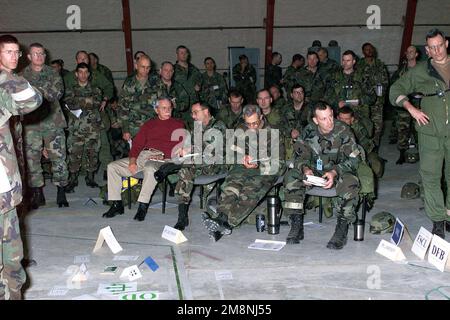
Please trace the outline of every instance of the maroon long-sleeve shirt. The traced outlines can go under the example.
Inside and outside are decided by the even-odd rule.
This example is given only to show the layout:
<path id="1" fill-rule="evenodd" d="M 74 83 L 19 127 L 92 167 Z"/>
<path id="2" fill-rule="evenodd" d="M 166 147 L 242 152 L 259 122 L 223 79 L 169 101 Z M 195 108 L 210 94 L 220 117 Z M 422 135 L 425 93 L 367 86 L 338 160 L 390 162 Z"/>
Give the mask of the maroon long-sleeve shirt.
<path id="1" fill-rule="evenodd" d="M 164 158 L 171 158 L 171 154 L 173 147 L 183 140 L 183 136 L 178 139 L 180 140 L 172 141 L 171 140 L 172 133 L 177 129 L 183 129 L 184 125 L 183 121 L 174 118 L 170 118 L 167 120 L 161 120 L 157 118 L 146 121 L 139 130 L 132 142 L 132 147 L 129 154 L 129 157 L 137 158 L 141 151 L 148 148 L 153 148 L 164 152 Z"/>

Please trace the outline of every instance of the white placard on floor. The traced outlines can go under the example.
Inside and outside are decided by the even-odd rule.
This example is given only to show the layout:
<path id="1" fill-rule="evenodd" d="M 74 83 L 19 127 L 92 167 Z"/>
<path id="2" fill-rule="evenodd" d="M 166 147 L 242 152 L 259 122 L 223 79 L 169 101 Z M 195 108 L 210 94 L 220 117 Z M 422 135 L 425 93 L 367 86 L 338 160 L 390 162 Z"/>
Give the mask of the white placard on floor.
<path id="1" fill-rule="evenodd" d="M 423 260 L 424 259 L 431 242 L 433 235 L 433 234 L 423 227 L 421 227 L 414 241 L 414 243 L 411 249 L 412 252 L 421 259 Z"/>
<path id="2" fill-rule="evenodd" d="M 94 252 L 98 251 L 102 246 L 104 241 L 105 242 L 106 242 L 108 246 L 114 254 L 115 254 L 123 250 L 113 234 L 111 229 L 110 226 L 108 226 L 100 230 L 97 241 L 93 250 L 93 252 Z"/>

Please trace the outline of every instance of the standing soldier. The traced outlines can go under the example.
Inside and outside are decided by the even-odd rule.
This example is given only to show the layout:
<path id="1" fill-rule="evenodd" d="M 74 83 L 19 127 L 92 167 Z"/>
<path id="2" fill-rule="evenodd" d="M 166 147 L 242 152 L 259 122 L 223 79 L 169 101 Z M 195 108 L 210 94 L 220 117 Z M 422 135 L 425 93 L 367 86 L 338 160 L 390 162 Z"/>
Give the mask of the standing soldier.
<path id="1" fill-rule="evenodd" d="M 121 123 L 124 141 L 128 141 L 135 137 L 140 128 L 146 121 L 155 117 L 156 115 L 154 108 L 156 100 L 153 100 L 154 91 L 148 79 L 151 66 L 151 61 L 149 56 L 145 55 L 139 58 L 135 64 L 136 74 L 134 77 L 130 77 L 123 85 L 122 90 L 119 96 L 119 108 L 118 113 Z"/>
<path id="2" fill-rule="evenodd" d="M 202 146 L 200 152 L 203 156 L 199 165 L 194 157 L 191 165 L 184 166 L 178 173 L 179 180 L 174 191 L 178 201 L 178 220 L 174 228 L 180 230 L 184 230 L 189 224 L 188 213 L 189 205 L 194 187 L 194 181 L 197 176 L 202 175 L 212 175 L 221 173 L 226 170 L 226 165 L 224 165 L 224 154 L 222 153 L 224 145 L 226 132 L 226 127 L 223 122 L 214 118 L 211 114 L 208 106 L 201 103 L 197 103 L 192 106 L 191 111 L 192 117 L 197 124 L 195 127 L 201 128 L 201 132 L 192 132 L 191 136 L 201 134 L 204 138 L 202 141 Z M 183 149 L 180 155 L 189 154 L 193 151 L 190 147 Z M 215 185 L 209 184 L 209 188 L 205 193 L 205 199 Z M 206 149 L 214 147 L 214 154 L 208 154 Z M 222 141 L 217 141 L 218 137 Z"/>
<path id="3" fill-rule="evenodd" d="M 239 63 L 234 66 L 232 70 L 233 78 L 235 82 L 235 86 L 238 91 L 240 91 L 244 98 L 244 104 L 251 104 L 255 102 L 256 88 L 256 71 L 253 65 L 250 64 L 248 58 L 245 54 L 239 55 Z"/>
<path id="4" fill-rule="evenodd" d="M 75 74 L 78 81 L 77 85 L 71 87 L 66 90 L 65 101 L 69 109 L 76 113 L 82 112 L 69 119 L 69 134 L 67 143 L 68 147 L 69 179 L 69 184 L 66 190 L 68 192 L 73 192 L 74 187 L 78 185 L 78 176 L 81 164 L 82 157 L 85 149 L 87 156 L 86 181 L 86 185 L 94 188 L 98 186 L 94 179 L 94 175 L 98 165 L 98 155 L 100 147 L 100 132 L 102 128 L 102 121 L 100 113 L 106 105 L 106 101 L 102 101 L 102 94 L 99 88 L 92 86 L 89 80 L 90 73 L 89 64 L 81 63 L 77 65 Z"/>
<path id="5" fill-rule="evenodd" d="M 190 106 L 196 102 L 200 101 L 200 93 L 202 86 L 202 77 L 199 69 L 190 62 L 191 58 L 190 50 L 186 47 L 182 45 L 177 47 L 176 52 L 177 60 L 174 67 L 174 80 L 180 84 L 189 94 L 190 101 L 185 110 L 180 110 L 178 106 L 177 112 L 182 114 L 182 119 L 186 122 L 192 121 L 190 114 Z"/>
<path id="6" fill-rule="evenodd" d="M 446 184 L 450 187 L 450 141 L 449 137 L 450 127 L 450 86 L 450 57 L 447 53 L 448 42 L 443 32 L 437 29 L 431 29 L 426 36 L 426 51 L 429 57 L 427 61 L 420 62 L 412 69 L 407 72 L 390 87 L 390 100 L 393 105 L 405 108 L 417 122 L 416 127 L 418 134 L 420 165 L 419 172 L 422 180 L 425 198 L 425 209 L 426 213 L 433 223 L 432 233 L 444 239 L 446 226 L 450 221 L 450 197 L 448 193 L 445 200 L 441 186 L 442 170 L 444 165 Z M 420 110 L 409 101 L 408 95 L 414 92 L 420 92 L 423 96 Z"/>
<path id="7" fill-rule="evenodd" d="M 294 148 L 298 156 L 294 163 L 294 168 L 288 171 L 284 178 L 285 196 L 284 210 L 290 215 L 291 229 L 287 238 L 287 244 L 298 244 L 304 237 L 303 225 L 304 215 L 304 202 L 306 189 L 311 185 L 305 181 L 308 175 L 321 177 L 325 179 L 324 189 L 336 188 L 337 197 L 335 199 L 339 208 L 335 232 L 326 247 L 330 249 L 342 249 L 346 244 L 349 224 L 356 222 L 356 209 L 359 199 L 359 183 L 356 173 L 357 167 L 360 160 L 360 153 L 353 134 L 348 126 L 339 121 L 334 121 L 332 108 L 321 101 L 314 105 L 313 118 L 314 123 L 307 126 L 302 133 L 301 138 Z"/>
<path id="8" fill-rule="evenodd" d="M 298 74 L 301 71 L 305 64 L 305 57 L 300 54 L 295 54 L 292 58 L 292 62 L 291 64 L 286 70 L 281 81 L 284 87 L 286 93 L 288 97 L 288 101 L 290 99 L 289 94 L 291 91 L 293 85 L 296 84 L 296 79 L 298 78 Z"/>
<path id="9" fill-rule="evenodd" d="M 53 175 L 52 181 L 57 187 L 57 203 L 59 207 L 63 206 L 68 207 L 68 203 L 66 199 L 65 190 L 68 180 L 68 173 L 66 161 L 66 138 L 64 130 L 67 126 L 59 101 L 63 95 L 64 91 L 62 78 L 49 66 L 45 65 L 45 59 L 46 55 L 44 46 L 38 43 L 34 43 L 29 46 L 28 60 L 31 62 L 23 71 L 23 76 L 35 87 L 40 91 L 44 98 L 42 106 L 37 110 L 25 116 L 24 120 L 25 144 L 25 148 L 28 171 L 28 183 L 33 192 L 31 200 L 31 208 L 36 209 L 41 205 L 45 205 L 45 198 L 42 189 L 44 185 L 44 180 L 42 172 L 41 160 L 43 148 L 46 149 L 51 164 Z"/>
<path id="10" fill-rule="evenodd" d="M 377 150 L 379 148 L 383 125 L 383 111 L 387 89 L 389 85 L 389 76 L 386 67 L 383 62 L 376 57 L 376 50 L 371 43 L 365 43 L 362 47 L 364 58 L 359 60 L 357 64 L 357 70 L 362 73 L 363 78 L 363 82 L 367 90 L 374 90 L 377 94 L 375 104 L 371 105 L 370 116 L 374 126 L 373 139 Z"/>
<path id="11" fill-rule="evenodd" d="M 413 127 L 412 124 L 412 118 L 408 111 L 399 108 L 395 108 L 396 114 L 396 126 L 392 125 L 392 130 L 396 133 L 397 139 L 397 146 L 399 150 L 400 154 L 399 158 L 396 163 L 402 165 L 405 161 L 405 153 L 409 146 L 409 139 L 411 135 Z M 406 60 L 398 70 L 392 75 L 391 83 L 393 83 L 401 77 L 405 73 L 410 69 L 414 68 L 417 64 L 418 52 L 415 46 L 409 46 L 406 51 Z M 420 101 L 416 100 L 418 99 L 411 98 L 412 103 L 417 107 L 419 107 Z"/>
<path id="12" fill-rule="evenodd" d="M 228 90 L 226 83 L 222 75 L 216 72 L 216 64 L 214 59 L 210 57 L 204 58 L 204 63 L 206 71 L 202 75 L 202 83 L 201 100 L 207 103 L 211 108 L 212 114 L 215 115 L 221 110 L 226 102 L 227 98 Z"/>
<path id="13" fill-rule="evenodd" d="M 282 67 L 281 69 L 280 65 L 282 62 L 282 55 L 278 52 L 273 52 L 272 55 L 272 59 L 271 63 L 267 65 L 265 77 L 265 88 L 269 88 L 273 85 L 281 86 L 282 74 Z"/>
<path id="14" fill-rule="evenodd" d="M 37 108 L 42 102 L 42 97 L 39 91 L 33 89 L 25 79 L 12 73 L 17 66 L 18 61 L 22 54 L 19 48 L 18 40 L 13 36 L 4 34 L 0 39 L 0 161 L 0 169 L 2 173 L 0 198 L 0 300 L 18 300 L 22 298 L 21 289 L 26 280 L 26 274 L 21 264 L 23 256 L 23 245 L 20 234 L 20 228 L 16 208 L 22 201 L 22 185 L 12 138 L 9 126 L 9 118 L 14 115 L 22 115 L 30 112 Z"/>
<path id="15" fill-rule="evenodd" d="M 300 71 L 295 79 L 294 78 L 295 83 L 301 84 L 305 90 L 305 100 L 308 102 L 316 102 L 322 99 L 325 93 L 325 85 L 319 71 L 319 59 L 317 53 L 309 51 L 307 55 L 307 66 Z"/>
<path id="16" fill-rule="evenodd" d="M 346 50 L 342 56 L 342 69 L 337 71 L 333 76 L 332 80 L 334 89 L 330 94 L 327 100 L 331 104 L 336 111 L 345 106 L 351 107 L 352 109 L 365 126 L 370 137 L 372 137 L 373 129 L 373 124 L 370 115 L 370 106 L 374 104 L 376 100 L 375 92 L 366 87 L 361 73 L 355 70 L 356 58 L 356 54 L 351 50 Z"/>

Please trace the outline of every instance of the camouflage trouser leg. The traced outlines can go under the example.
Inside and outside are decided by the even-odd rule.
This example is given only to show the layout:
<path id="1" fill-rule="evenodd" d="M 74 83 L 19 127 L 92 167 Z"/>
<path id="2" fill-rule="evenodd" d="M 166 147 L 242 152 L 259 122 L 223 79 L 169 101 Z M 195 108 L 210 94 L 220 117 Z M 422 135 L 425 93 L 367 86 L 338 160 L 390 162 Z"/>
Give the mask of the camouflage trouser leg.
<path id="1" fill-rule="evenodd" d="M 337 216 L 338 218 L 341 217 L 346 219 L 349 223 L 355 223 L 357 216 L 355 209 L 359 202 L 359 196 L 360 186 L 358 178 L 356 176 L 349 173 L 344 173 L 338 180 L 336 185 L 336 189 L 337 197 L 333 198 L 333 202 L 338 209 Z"/>
<path id="2" fill-rule="evenodd" d="M 400 109 L 398 112 L 397 133 L 398 131 L 398 141 L 397 145 L 399 150 L 404 150 L 408 149 L 409 145 L 408 141 L 411 133 L 412 122 L 412 118 L 409 112 L 405 110 Z"/>
<path id="3" fill-rule="evenodd" d="M 78 130 L 72 130 L 69 132 L 68 143 L 68 149 L 69 171 L 73 173 L 78 173 L 80 169 L 82 156 L 86 149 L 87 161 L 86 171 L 90 172 L 94 172 L 97 168 L 98 162 L 98 153 L 100 146 L 100 132 L 93 132 L 87 135 L 82 132 Z"/>
<path id="4" fill-rule="evenodd" d="M 371 112 L 370 108 L 366 105 L 361 105 L 357 107 L 353 107 L 353 109 L 356 115 L 360 120 L 361 122 L 365 127 L 369 135 L 369 137 L 372 137 L 374 132 L 374 124 L 371 118 Z"/>
<path id="5" fill-rule="evenodd" d="M 7 292 L 11 300 L 21 300 L 21 289 L 26 280 L 26 274 L 21 264 L 21 261 L 23 257 L 23 245 L 20 234 L 19 221 L 15 207 L 14 209 L 0 215 L 0 280 L 0 300 L 4 300 L 7 296 Z"/>
<path id="6" fill-rule="evenodd" d="M 389 136 L 389 140 L 398 139 L 398 124 L 399 112 L 397 109 L 399 108 L 394 107 L 393 110 L 393 115 L 392 124 Z"/>
<path id="7" fill-rule="evenodd" d="M 371 111 L 371 119 L 374 125 L 373 140 L 376 146 L 379 146 L 383 127 L 383 104 L 376 104 L 372 106 Z"/>
<path id="8" fill-rule="evenodd" d="M 245 175 L 241 170 L 235 171 L 236 172 L 231 171 L 225 180 L 221 188 L 222 192 L 219 201 L 217 209 L 218 213 L 223 213 L 227 215 L 229 224 L 234 227 L 240 225 L 252 212 L 256 207 L 258 203 L 266 194 L 276 180 L 277 180 L 277 176 L 262 175 Z"/>
<path id="9" fill-rule="evenodd" d="M 47 131 L 43 138 L 44 138 L 44 145 L 48 152 L 48 157 L 51 162 L 53 175 L 52 178 L 53 183 L 57 186 L 66 186 L 68 182 L 68 172 L 66 160 L 66 137 L 63 129 L 55 129 L 53 132 Z"/>
<path id="10" fill-rule="evenodd" d="M 24 137 L 27 166 L 27 171 L 28 185 L 31 187 L 42 187 L 44 184 L 44 179 L 42 174 L 41 157 L 42 157 L 43 141 L 42 133 L 37 130 L 27 130 L 26 128 L 25 133 L 25 139 Z"/>
<path id="11" fill-rule="evenodd" d="M 300 210 L 304 213 L 304 203 L 306 188 L 302 180 L 306 177 L 298 169 L 294 168 L 285 173 L 284 181 L 283 185 L 285 190 L 285 200 L 283 206 L 284 214 L 288 215 L 296 213 Z"/>
<path id="12" fill-rule="evenodd" d="M 195 178 L 201 175 L 214 175 L 222 172 L 221 166 L 215 165 L 205 167 L 197 168 L 195 166 L 182 168 L 178 173 L 178 181 L 176 185 L 175 191 L 175 195 L 179 203 L 189 204 L 191 200 L 192 192 L 194 188 L 194 182 Z M 204 188 L 204 195 L 205 197 L 211 192 L 214 187 L 214 183 L 205 186 L 201 186 Z"/>

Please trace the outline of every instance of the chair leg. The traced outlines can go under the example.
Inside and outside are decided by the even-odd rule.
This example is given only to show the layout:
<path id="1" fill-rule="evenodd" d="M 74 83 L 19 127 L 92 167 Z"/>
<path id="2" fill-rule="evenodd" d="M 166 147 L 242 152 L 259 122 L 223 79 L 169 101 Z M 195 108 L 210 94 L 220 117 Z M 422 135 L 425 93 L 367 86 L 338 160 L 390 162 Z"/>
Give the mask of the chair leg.
<path id="1" fill-rule="evenodd" d="M 203 185 L 200 185 L 200 209 L 204 209 L 204 205 L 203 200 L 204 190 Z"/>
<path id="2" fill-rule="evenodd" d="M 166 205 L 167 191 L 167 178 L 165 178 L 163 182 L 162 200 L 162 214 L 165 214 Z"/>
<path id="3" fill-rule="evenodd" d="M 131 177 L 127 177 L 127 181 L 128 185 L 127 188 L 128 204 L 128 209 L 131 210 Z"/>
<path id="4" fill-rule="evenodd" d="M 322 197 L 319 196 L 319 223 L 322 223 L 323 208 Z"/>

